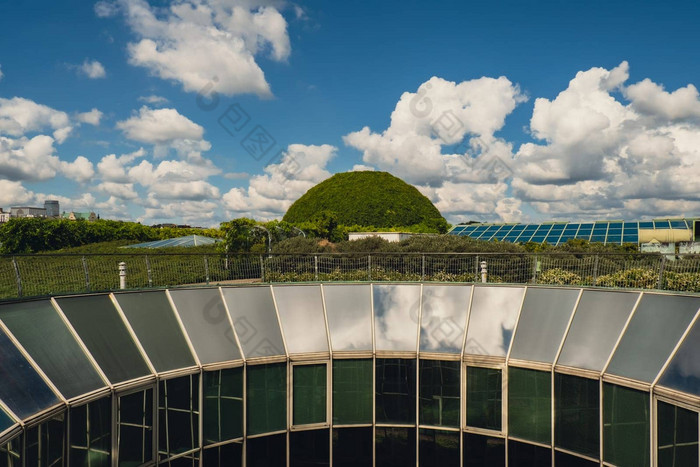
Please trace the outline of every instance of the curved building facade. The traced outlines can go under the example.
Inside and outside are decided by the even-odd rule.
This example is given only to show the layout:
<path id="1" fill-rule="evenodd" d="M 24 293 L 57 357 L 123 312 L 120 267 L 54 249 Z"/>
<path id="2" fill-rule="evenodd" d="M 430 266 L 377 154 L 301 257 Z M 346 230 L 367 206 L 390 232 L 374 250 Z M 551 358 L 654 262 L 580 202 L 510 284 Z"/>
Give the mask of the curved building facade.
<path id="1" fill-rule="evenodd" d="M 252 285 L 248 286 L 144 291 L 60 297 L 0 304 L 0 466 L 137 466 L 141 465 L 278 467 L 283 466 L 425 466 L 697 466 L 700 449 L 700 296 L 626 290 L 427 283 Z"/>

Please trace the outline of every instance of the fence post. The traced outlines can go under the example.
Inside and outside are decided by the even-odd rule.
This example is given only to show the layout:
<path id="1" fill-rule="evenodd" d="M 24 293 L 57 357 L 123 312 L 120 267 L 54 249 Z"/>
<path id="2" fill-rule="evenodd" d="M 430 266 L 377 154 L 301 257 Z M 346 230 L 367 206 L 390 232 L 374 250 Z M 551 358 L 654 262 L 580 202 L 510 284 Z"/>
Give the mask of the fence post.
<path id="1" fill-rule="evenodd" d="M 120 289 L 126 289 L 126 263 L 124 262 L 120 262 L 118 266 L 120 283 Z"/>
<path id="2" fill-rule="evenodd" d="M 368 255 L 368 280 L 371 281 L 372 279 L 371 269 L 372 265 L 371 259 L 372 259 L 371 255 Z"/>
<path id="3" fill-rule="evenodd" d="M 205 275 L 206 279 L 206 284 L 209 285 L 210 281 L 209 267 L 208 256 L 205 255 L 204 258 Z"/>
<path id="4" fill-rule="evenodd" d="M 594 259 L 593 278 L 593 284 L 591 285 L 595 286 L 597 283 L 598 271 L 599 259 L 599 255 L 596 255 Z"/>
<path id="5" fill-rule="evenodd" d="M 145 262 L 147 270 L 148 287 L 151 288 L 153 285 L 152 275 L 152 271 L 150 261 L 148 255 L 145 255 Z"/>
<path id="6" fill-rule="evenodd" d="M 82 263 L 84 271 L 85 278 L 86 290 L 88 292 L 90 292 L 90 286 L 89 271 L 87 263 L 85 256 L 82 256 Z"/>
<path id="7" fill-rule="evenodd" d="M 481 282 L 483 283 L 487 283 L 487 273 L 488 275 L 487 268 L 487 262 L 485 261 L 481 261 L 480 265 L 481 271 Z"/>
<path id="8" fill-rule="evenodd" d="M 318 260 L 318 255 L 314 255 L 314 265 L 315 281 L 319 282 L 318 281 L 319 279 Z"/>
<path id="9" fill-rule="evenodd" d="M 265 282 L 265 275 L 264 260 L 262 255 L 259 256 L 260 261 L 261 271 L 261 282 Z"/>
<path id="10" fill-rule="evenodd" d="M 664 286 L 663 280 L 664 270 L 665 272 L 666 256 L 662 255 L 661 259 L 661 263 L 659 269 L 659 275 L 658 280 L 657 289 L 663 289 L 663 284 Z"/>
<path id="11" fill-rule="evenodd" d="M 14 271 L 15 271 L 16 281 L 18 292 L 18 297 L 22 297 L 23 293 L 22 292 L 22 285 L 21 276 L 18 264 L 15 257 L 13 257 L 12 260 Z"/>

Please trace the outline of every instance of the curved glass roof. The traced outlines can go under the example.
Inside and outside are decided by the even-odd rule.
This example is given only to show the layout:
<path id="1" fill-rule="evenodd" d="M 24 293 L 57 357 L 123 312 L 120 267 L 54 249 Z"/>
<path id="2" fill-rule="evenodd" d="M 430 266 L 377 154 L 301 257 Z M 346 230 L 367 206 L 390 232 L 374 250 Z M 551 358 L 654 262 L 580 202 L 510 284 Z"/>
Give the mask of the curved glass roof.
<path id="1" fill-rule="evenodd" d="M 152 248 L 187 247 L 201 246 L 214 244 L 223 241 L 220 239 L 197 235 L 189 235 L 191 236 L 186 236 L 161 240 L 130 245 L 121 248 Z"/>

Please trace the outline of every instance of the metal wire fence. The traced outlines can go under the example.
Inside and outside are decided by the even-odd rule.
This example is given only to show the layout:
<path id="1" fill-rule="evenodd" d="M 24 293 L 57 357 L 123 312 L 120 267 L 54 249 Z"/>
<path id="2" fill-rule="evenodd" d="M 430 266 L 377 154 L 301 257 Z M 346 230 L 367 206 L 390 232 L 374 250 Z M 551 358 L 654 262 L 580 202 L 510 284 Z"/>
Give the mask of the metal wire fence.
<path id="1" fill-rule="evenodd" d="M 486 282 L 633 288 L 700 292 L 700 254 L 671 257 L 655 254 L 645 254 L 479 253 L 376 253 L 272 255 L 232 254 L 185 254 L 35 255 L 0 256 L 0 299 L 115 290 L 120 288 L 119 263 L 126 263 L 126 288 L 139 289 L 248 282 L 381 281 L 481 282 L 481 263 L 486 262 Z"/>

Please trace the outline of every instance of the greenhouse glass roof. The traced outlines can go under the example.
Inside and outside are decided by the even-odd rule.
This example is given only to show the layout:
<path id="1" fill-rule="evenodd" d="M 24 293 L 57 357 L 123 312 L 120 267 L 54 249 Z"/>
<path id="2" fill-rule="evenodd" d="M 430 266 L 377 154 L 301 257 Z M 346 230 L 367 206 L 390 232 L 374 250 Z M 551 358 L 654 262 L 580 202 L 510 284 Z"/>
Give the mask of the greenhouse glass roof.
<path id="1" fill-rule="evenodd" d="M 180 247 L 191 247 L 215 244 L 222 240 L 198 235 L 192 235 L 190 236 L 186 236 L 148 242 L 125 246 L 124 248 L 157 248 Z"/>

